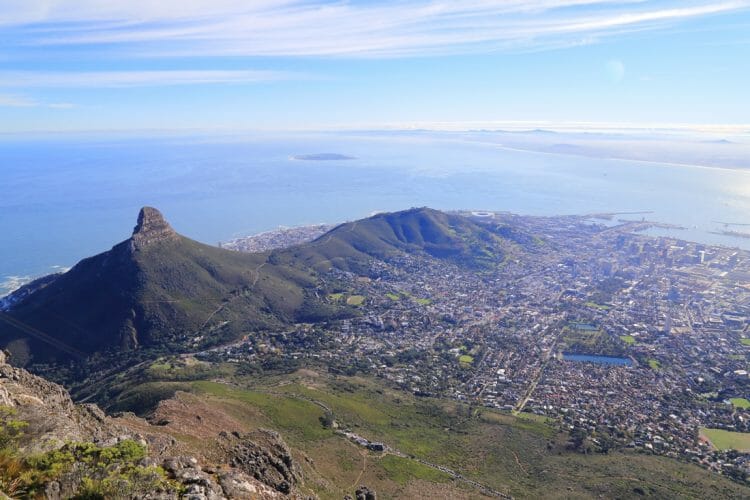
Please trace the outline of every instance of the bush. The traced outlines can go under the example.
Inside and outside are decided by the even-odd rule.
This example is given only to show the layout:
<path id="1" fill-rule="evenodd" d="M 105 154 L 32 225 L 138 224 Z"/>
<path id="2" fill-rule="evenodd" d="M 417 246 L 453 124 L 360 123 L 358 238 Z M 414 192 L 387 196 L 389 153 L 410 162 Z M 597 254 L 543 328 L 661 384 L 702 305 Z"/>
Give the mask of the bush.
<path id="1" fill-rule="evenodd" d="M 25 488 L 31 493 L 41 492 L 49 481 L 58 480 L 72 485 L 78 493 L 72 498 L 83 499 L 93 499 L 128 498 L 154 491 L 175 491 L 175 485 L 168 481 L 164 472 L 160 467 L 138 465 L 147 454 L 146 447 L 132 440 L 124 440 L 112 447 L 100 447 L 95 444 L 87 442 L 69 443 L 57 450 L 27 458 L 25 462 L 26 470 L 19 476 Z"/>
<path id="2" fill-rule="evenodd" d="M 27 422 L 14 418 L 16 414 L 16 409 L 6 406 L 0 405 L 0 451 L 11 449 L 15 449 L 18 441 L 23 435 L 23 430 L 28 426 Z"/>

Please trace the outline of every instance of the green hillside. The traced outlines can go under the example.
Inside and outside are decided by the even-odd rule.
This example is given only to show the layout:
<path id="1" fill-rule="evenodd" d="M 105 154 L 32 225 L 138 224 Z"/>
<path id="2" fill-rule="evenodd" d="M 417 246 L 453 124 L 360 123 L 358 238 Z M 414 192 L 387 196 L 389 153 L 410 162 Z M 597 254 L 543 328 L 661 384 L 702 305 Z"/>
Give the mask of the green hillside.
<path id="1" fill-rule="evenodd" d="M 311 243 L 281 252 L 287 259 L 299 259 L 306 264 L 317 269 L 337 268 L 356 271 L 361 270 L 370 258 L 387 259 L 395 257 L 402 253 L 422 252 L 431 256 L 452 261 L 461 265 L 477 268 L 491 267 L 502 261 L 503 253 L 500 249 L 504 239 L 464 217 L 445 213 L 427 208 L 415 208 L 406 211 L 379 214 L 363 220 L 342 224 Z"/>
<path id="2" fill-rule="evenodd" d="M 250 377 L 222 375 L 223 382 L 204 380 L 172 382 L 153 375 L 139 385 L 130 384 L 126 401 L 136 406 L 122 406 L 118 409 L 142 410 L 138 403 L 150 400 L 153 393 L 172 394 L 179 389 L 178 400 L 189 407 L 210 406 L 218 420 L 229 414 L 248 427 L 275 428 L 294 449 L 305 470 L 306 485 L 322 499 L 342 498 L 352 484 L 365 483 L 386 498 L 492 498 L 487 489 L 517 498 L 734 498 L 747 497 L 747 487 L 693 465 L 667 458 L 627 451 L 586 455 L 567 449 L 568 434 L 553 423 L 522 412 L 519 416 L 448 400 L 421 398 L 388 387 L 373 378 L 332 376 L 309 370 L 303 370 L 282 376 Z M 167 405 L 157 410 L 157 416 L 171 422 L 160 428 L 177 440 L 192 441 L 178 421 L 166 412 Z M 382 442 L 390 448 L 385 452 L 370 451 L 342 435 L 344 429 L 371 441 Z M 212 418 L 207 412 L 202 412 L 204 424 Z M 203 440 L 195 452 L 207 446 Z M 335 420 L 336 427 L 325 424 Z"/>

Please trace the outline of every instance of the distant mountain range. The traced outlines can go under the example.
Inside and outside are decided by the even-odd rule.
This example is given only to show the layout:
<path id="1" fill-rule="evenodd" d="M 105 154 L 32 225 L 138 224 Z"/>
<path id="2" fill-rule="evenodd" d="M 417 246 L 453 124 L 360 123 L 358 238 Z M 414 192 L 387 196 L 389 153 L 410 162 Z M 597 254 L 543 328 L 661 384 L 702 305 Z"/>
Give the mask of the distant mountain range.
<path id="1" fill-rule="evenodd" d="M 378 215 L 359 221 L 342 224 L 312 242 L 282 250 L 254 254 L 235 252 L 198 243 L 175 232 L 157 209 L 144 207 L 131 237 L 106 252 L 83 260 L 66 273 L 47 277 L 24 288 L 4 301 L 9 310 L 0 314 L 0 344 L 10 352 L 16 365 L 86 356 L 103 351 L 129 351 L 143 347 L 164 348 L 171 352 L 182 352 L 200 346 L 217 345 L 257 331 L 281 328 L 294 322 L 312 322 L 355 314 L 349 306 L 331 304 L 319 298 L 325 296 L 325 281 L 320 278 L 333 268 L 365 275 L 372 259 L 391 259 L 407 253 L 423 254 L 480 269 L 495 265 L 502 259 L 503 237 L 465 217 L 423 208 Z"/>

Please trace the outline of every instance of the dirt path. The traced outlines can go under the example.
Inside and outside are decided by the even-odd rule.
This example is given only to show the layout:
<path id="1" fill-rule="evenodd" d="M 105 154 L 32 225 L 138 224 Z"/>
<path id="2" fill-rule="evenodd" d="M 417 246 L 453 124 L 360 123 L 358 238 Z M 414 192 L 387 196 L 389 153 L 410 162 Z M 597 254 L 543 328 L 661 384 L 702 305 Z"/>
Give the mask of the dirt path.
<path id="1" fill-rule="evenodd" d="M 359 484 L 366 470 L 367 466 L 367 452 L 360 452 L 361 455 L 363 460 L 362 467 L 362 468 L 357 478 L 354 482 L 352 486 L 349 488 L 354 489 L 359 485 Z"/>
<path id="2" fill-rule="evenodd" d="M 267 263 L 267 260 L 257 266 L 253 271 L 255 275 L 253 282 L 248 288 L 238 293 L 229 300 L 221 304 L 213 311 L 209 315 L 199 328 L 193 333 L 193 336 L 197 336 L 208 324 L 214 316 L 220 312 L 226 307 L 231 304 L 244 294 L 242 292 L 255 288 L 261 276 L 260 271 Z"/>

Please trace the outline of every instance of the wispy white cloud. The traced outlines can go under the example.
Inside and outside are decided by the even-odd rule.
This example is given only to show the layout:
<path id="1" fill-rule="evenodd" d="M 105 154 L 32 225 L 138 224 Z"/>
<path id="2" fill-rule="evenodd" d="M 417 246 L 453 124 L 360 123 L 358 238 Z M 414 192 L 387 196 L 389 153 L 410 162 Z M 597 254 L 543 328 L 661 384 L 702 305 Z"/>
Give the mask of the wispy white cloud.
<path id="1" fill-rule="evenodd" d="M 34 107 L 40 105 L 35 101 L 25 96 L 14 95 L 0 94 L 0 107 L 10 107 L 17 108 L 30 107 Z"/>
<path id="2" fill-rule="evenodd" d="M 45 107 L 55 109 L 70 109 L 75 107 L 74 104 L 66 102 L 44 103 L 24 95 L 20 95 L 0 94 L 0 108 L 4 107 L 9 108 L 32 108 Z"/>
<path id="3" fill-rule="evenodd" d="M 460 53 L 493 50 L 567 46 L 590 42 L 622 33 L 671 26 L 684 20 L 750 8 L 750 0 L 665 0 L 660 2 L 600 0 L 425 0 L 364 3 L 315 0 L 185 0 L 108 0 L 5 0 L 0 25 L 15 26 L 18 43 L 37 45 L 75 44 L 112 44 L 129 46 L 143 55 L 333 56 L 398 56 Z"/>
<path id="4" fill-rule="evenodd" d="M 85 72 L 34 72 L 24 71 L 0 72 L 0 87 L 13 88 L 86 88 L 90 87 L 106 88 L 190 85 L 201 84 L 240 84 L 279 80 L 303 77 L 290 73 L 269 71 L 197 70 L 152 70 L 150 71 L 107 71 Z"/>
<path id="5" fill-rule="evenodd" d="M 76 107 L 73 103 L 65 102 L 58 102 L 56 103 L 52 103 L 48 105 L 49 108 L 56 109 L 72 109 Z"/>

